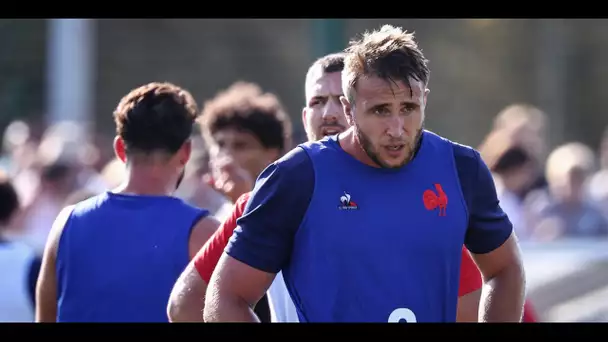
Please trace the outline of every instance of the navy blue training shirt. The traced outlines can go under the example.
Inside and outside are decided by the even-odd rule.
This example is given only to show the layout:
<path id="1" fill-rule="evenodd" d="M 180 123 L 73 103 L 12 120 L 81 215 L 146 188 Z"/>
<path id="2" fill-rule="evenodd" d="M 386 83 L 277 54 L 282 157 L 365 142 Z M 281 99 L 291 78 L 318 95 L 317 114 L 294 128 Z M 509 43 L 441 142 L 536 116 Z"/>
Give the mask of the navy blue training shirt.
<path id="1" fill-rule="evenodd" d="M 502 245 L 512 232 L 512 225 L 499 205 L 492 176 L 476 151 L 425 131 L 416 157 L 406 166 L 396 170 L 376 168 L 361 163 L 341 149 L 335 136 L 318 141 L 302 144 L 265 169 L 258 179 L 244 213 L 226 249 L 228 255 L 255 268 L 272 273 L 283 270 L 283 275 L 301 322 L 455 322 L 462 248 L 463 242 L 471 252 L 481 254 L 489 252 Z"/>

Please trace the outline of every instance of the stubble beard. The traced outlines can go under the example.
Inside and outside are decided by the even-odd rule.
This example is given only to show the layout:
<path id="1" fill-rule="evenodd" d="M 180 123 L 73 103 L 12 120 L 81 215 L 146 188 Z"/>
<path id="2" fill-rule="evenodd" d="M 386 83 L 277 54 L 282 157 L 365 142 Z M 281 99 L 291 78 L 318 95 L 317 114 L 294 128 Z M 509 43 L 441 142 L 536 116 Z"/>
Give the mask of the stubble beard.
<path id="1" fill-rule="evenodd" d="M 388 165 L 382 161 L 379 157 L 379 153 L 375 149 L 371 141 L 362 131 L 357 124 L 354 125 L 355 129 L 355 133 L 357 138 L 360 145 L 363 150 L 372 161 L 378 165 L 383 168 L 393 169 L 397 169 L 402 167 L 408 164 L 414 157 L 416 149 L 420 141 L 424 127 L 424 121 L 420 127 L 417 131 L 414 138 L 406 144 L 405 149 L 407 149 L 407 155 L 402 162 L 397 165 Z"/>

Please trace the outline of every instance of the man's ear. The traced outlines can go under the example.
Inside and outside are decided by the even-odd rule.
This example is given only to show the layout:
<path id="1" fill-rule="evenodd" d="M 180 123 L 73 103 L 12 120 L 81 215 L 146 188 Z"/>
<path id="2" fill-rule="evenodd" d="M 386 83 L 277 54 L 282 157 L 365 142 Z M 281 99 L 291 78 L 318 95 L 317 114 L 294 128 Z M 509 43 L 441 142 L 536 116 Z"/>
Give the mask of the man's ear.
<path id="1" fill-rule="evenodd" d="M 340 101 L 342 105 L 347 121 L 350 126 L 354 126 L 354 120 L 352 110 L 352 106 L 349 101 L 345 96 L 340 96 Z"/>
<path id="2" fill-rule="evenodd" d="M 191 156 L 192 148 L 192 142 L 189 138 L 182 146 L 180 150 L 180 157 L 179 161 L 181 165 L 181 166 L 185 166 L 189 160 Z"/>
<path id="3" fill-rule="evenodd" d="M 120 136 L 116 136 L 114 139 L 113 144 L 115 154 L 119 160 L 120 160 L 124 163 L 126 163 L 126 147 L 124 141 Z"/>
<path id="4" fill-rule="evenodd" d="M 302 123 L 304 128 L 306 129 L 307 127 L 306 119 L 307 115 L 307 107 L 304 107 L 302 110 Z"/>

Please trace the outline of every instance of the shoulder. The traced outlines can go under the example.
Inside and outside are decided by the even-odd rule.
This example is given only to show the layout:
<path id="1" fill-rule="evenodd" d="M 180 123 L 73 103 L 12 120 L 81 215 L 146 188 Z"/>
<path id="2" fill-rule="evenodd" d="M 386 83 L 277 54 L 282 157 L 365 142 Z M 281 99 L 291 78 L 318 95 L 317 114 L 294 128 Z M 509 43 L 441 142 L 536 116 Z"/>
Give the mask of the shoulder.
<path id="1" fill-rule="evenodd" d="M 54 221 L 51 229 L 51 233 L 54 231 L 62 231 L 68 221 L 72 215 L 73 214 L 77 215 L 77 209 L 82 209 L 82 207 L 79 208 L 78 205 L 71 205 L 63 208 L 59 213 Z"/>
<path id="2" fill-rule="evenodd" d="M 470 146 L 453 141 L 429 131 L 425 131 L 424 139 L 431 139 L 431 141 L 437 142 L 441 141 L 443 144 L 447 144 L 452 152 L 455 167 L 461 186 L 465 192 L 468 192 L 478 179 L 480 174 L 480 170 L 487 169 L 480 156 L 477 150 Z"/>
<path id="3" fill-rule="evenodd" d="M 479 162 L 479 154 L 477 150 L 470 146 L 456 142 L 445 137 L 439 135 L 431 131 L 425 130 L 424 133 L 424 139 L 428 139 L 432 143 L 442 143 L 446 144 L 452 148 L 453 154 L 458 166 L 463 165 L 463 167 L 476 167 Z"/>
<path id="4" fill-rule="evenodd" d="M 303 166 L 311 165 L 311 151 L 315 149 L 311 146 L 315 146 L 315 142 L 306 142 L 308 143 L 301 144 L 296 147 L 288 152 L 272 164 L 276 165 L 279 169 L 293 171 L 297 170 Z"/>
<path id="5" fill-rule="evenodd" d="M 52 225 L 47 239 L 46 249 L 48 249 L 55 256 L 62 235 L 64 230 L 67 225 L 69 220 L 73 213 L 76 209 L 78 205 L 71 205 L 63 208 L 57 216 Z"/>
<path id="6" fill-rule="evenodd" d="M 208 209 L 199 207 L 192 204 L 181 198 L 175 197 L 173 197 L 174 202 L 172 203 L 176 203 L 178 207 L 179 207 L 195 216 L 195 220 L 200 220 L 205 218 L 209 216 L 210 212 Z"/>
<path id="7" fill-rule="evenodd" d="M 100 204 L 107 200 L 108 196 L 106 192 L 96 195 L 63 209 L 68 211 L 75 216 L 85 216 L 92 211 L 100 206 Z"/>
<path id="8" fill-rule="evenodd" d="M 303 186 L 308 187 L 314 185 L 314 171 L 311 159 L 307 150 L 303 146 L 298 146 L 290 151 L 280 158 L 268 166 L 262 172 L 258 177 L 254 188 L 250 197 L 255 201 L 258 199 L 260 194 L 265 193 L 272 188 L 273 192 L 278 190 L 292 192 L 295 184 L 299 184 L 298 189 L 302 189 Z M 261 188 L 265 188 L 262 192 Z"/>
<path id="9" fill-rule="evenodd" d="M 462 168 L 466 170 L 475 169 L 479 166 L 480 158 L 479 153 L 477 150 L 470 146 L 448 140 L 452 147 L 455 160 L 458 168 Z"/>

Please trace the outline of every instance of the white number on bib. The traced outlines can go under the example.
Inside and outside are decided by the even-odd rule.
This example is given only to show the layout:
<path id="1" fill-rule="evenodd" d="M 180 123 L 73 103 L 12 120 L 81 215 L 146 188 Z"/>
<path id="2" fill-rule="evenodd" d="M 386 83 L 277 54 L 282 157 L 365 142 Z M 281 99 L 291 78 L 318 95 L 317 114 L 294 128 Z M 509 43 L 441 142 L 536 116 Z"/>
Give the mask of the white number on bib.
<path id="1" fill-rule="evenodd" d="M 415 313 L 411 310 L 407 308 L 398 308 L 393 311 L 390 315 L 388 319 L 388 323 L 416 323 L 416 317 Z"/>

